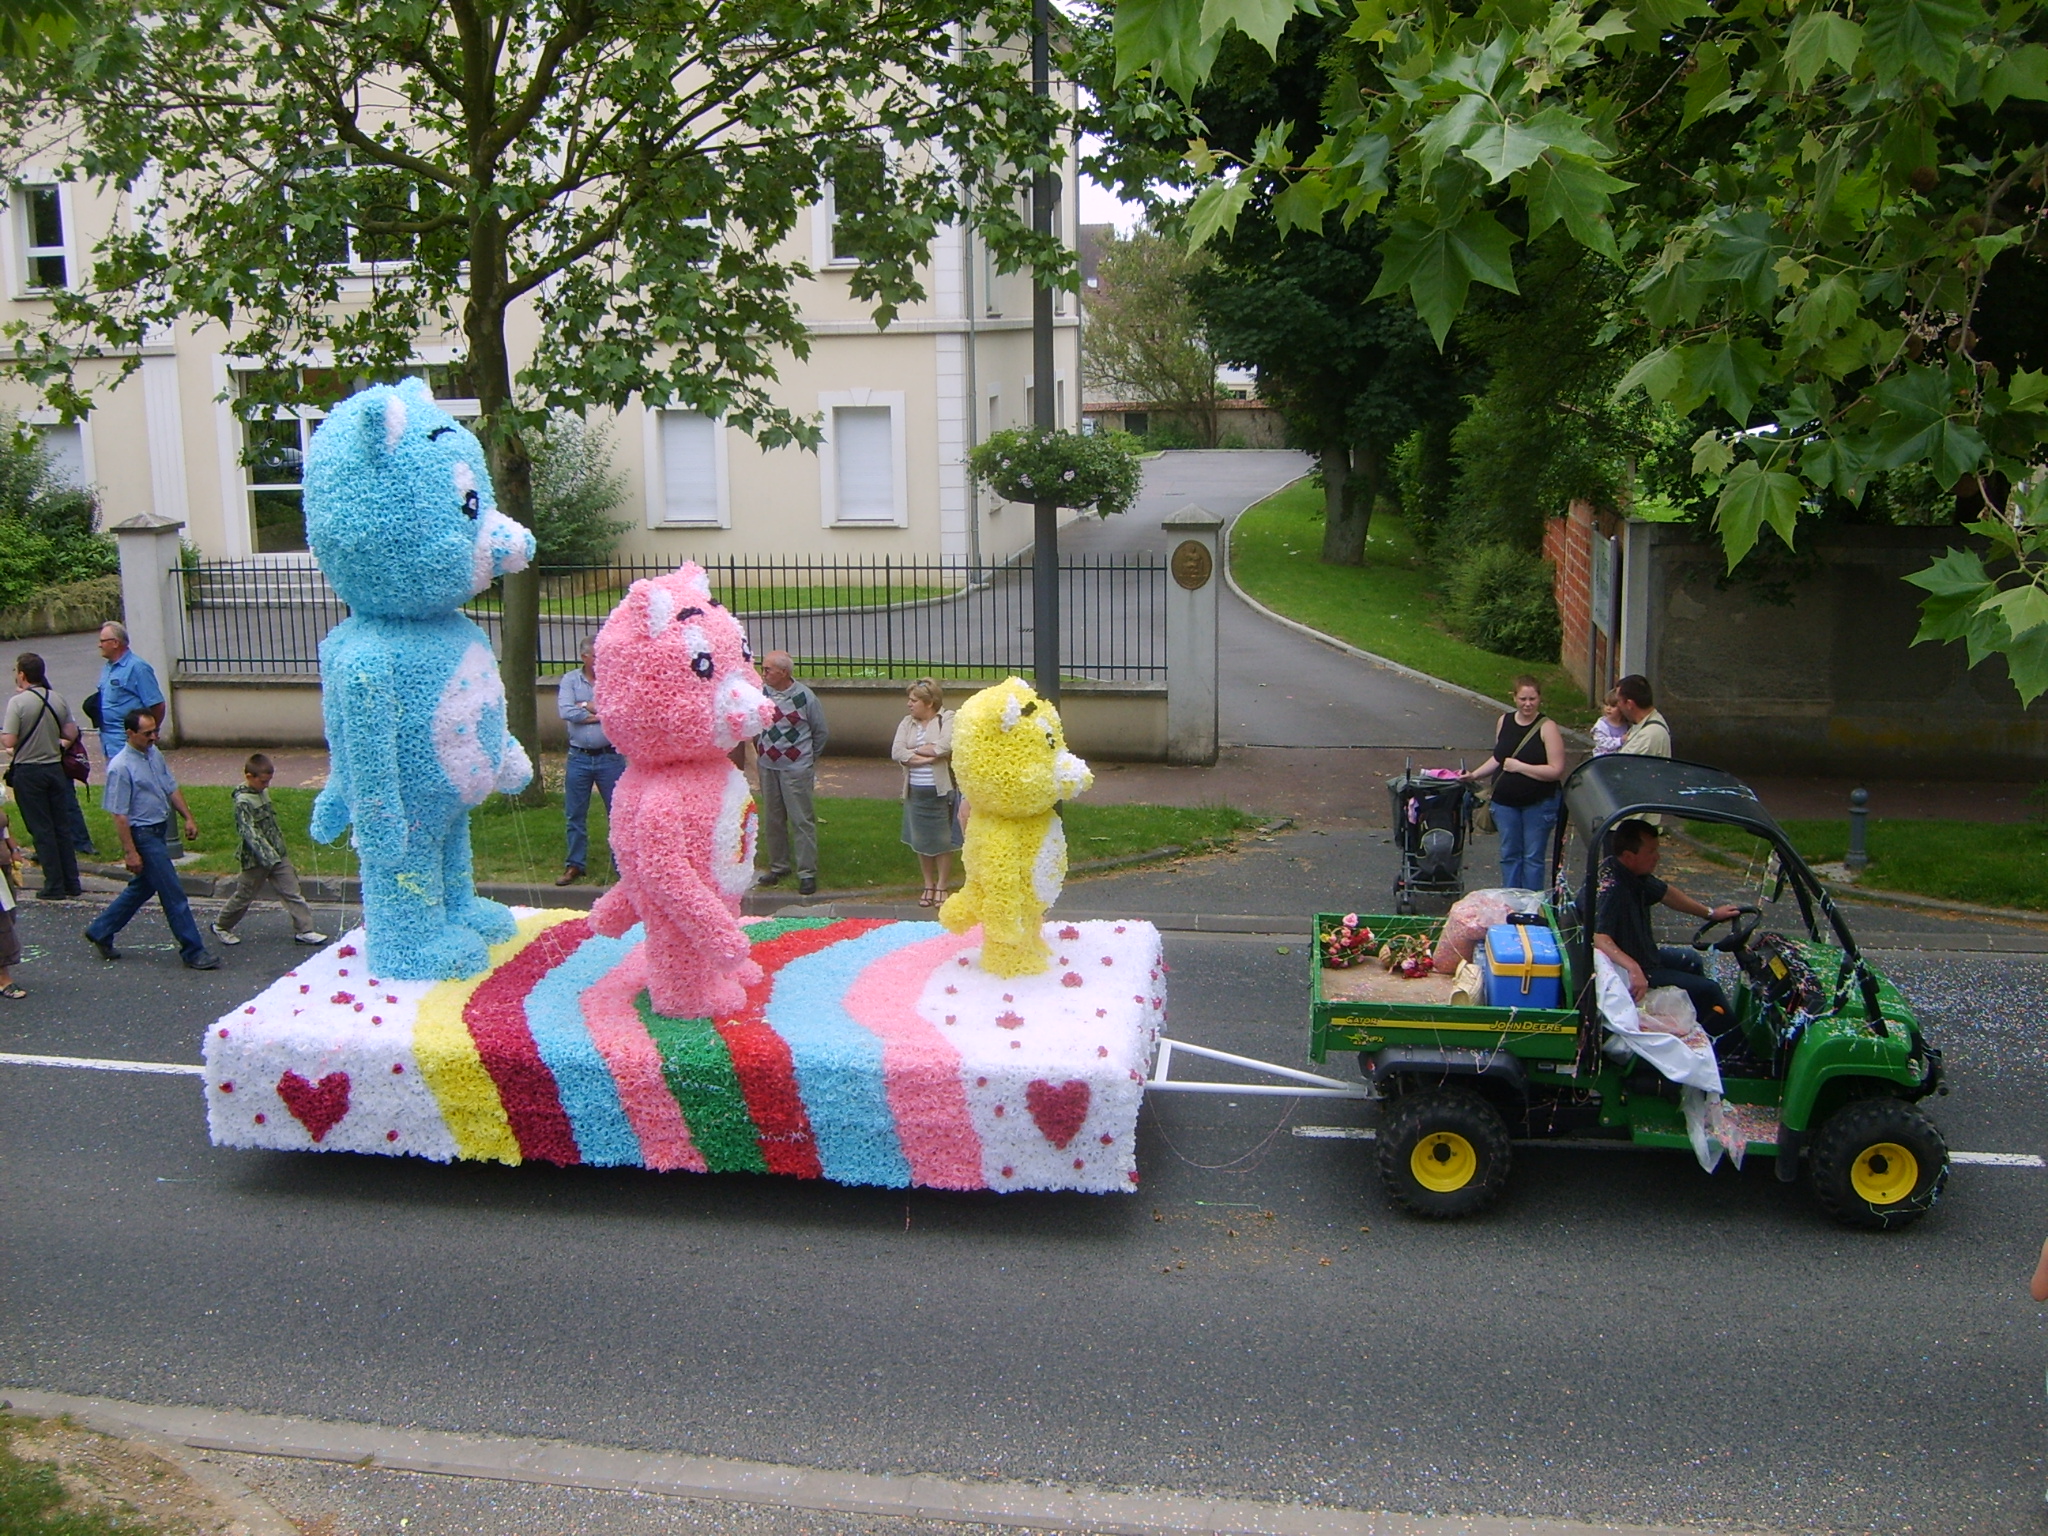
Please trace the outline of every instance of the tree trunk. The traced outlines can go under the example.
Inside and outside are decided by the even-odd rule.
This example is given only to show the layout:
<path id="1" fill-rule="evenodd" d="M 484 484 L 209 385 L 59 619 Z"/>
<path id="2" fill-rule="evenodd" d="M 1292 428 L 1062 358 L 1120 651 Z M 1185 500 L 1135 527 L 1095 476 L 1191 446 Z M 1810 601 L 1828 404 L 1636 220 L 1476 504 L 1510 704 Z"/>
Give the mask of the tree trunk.
<path id="1" fill-rule="evenodd" d="M 502 230 L 494 217 L 480 217 L 472 231 L 472 283 L 464 317 L 469 369 L 482 413 L 480 427 L 499 510 L 529 530 L 533 520 L 531 460 L 511 417 L 513 398 L 505 330 L 505 253 Z M 540 768 L 537 703 L 539 594 L 537 570 L 531 569 L 503 577 L 499 671 L 506 698 L 508 730 L 522 743 L 534 765 L 534 777 L 518 798 L 523 805 L 540 805 L 546 800 Z"/>
<path id="2" fill-rule="evenodd" d="M 1321 558 L 1324 563 L 1355 566 L 1363 564 L 1365 547 L 1382 471 L 1381 457 L 1369 444 L 1354 450 L 1348 445 L 1326 446 L 1318 456 L 1325 487 L 1326 525 Z"/>

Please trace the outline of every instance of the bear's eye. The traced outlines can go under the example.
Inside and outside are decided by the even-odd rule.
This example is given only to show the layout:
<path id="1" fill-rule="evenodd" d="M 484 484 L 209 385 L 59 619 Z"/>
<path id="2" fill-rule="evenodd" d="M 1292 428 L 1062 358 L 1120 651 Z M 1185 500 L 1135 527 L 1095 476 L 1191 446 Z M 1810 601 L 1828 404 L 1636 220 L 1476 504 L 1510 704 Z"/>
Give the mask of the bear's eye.
<path id="1" fill-rule="evenodd" d="M 743 637 L 741 647 L 743 661 L 749 664 L 753 663 L 754 657 L 749 641 Z"/>
<path id="2" fill-rule="evenodd" d="M 692 672 L 701 679 L 708 680 L 713 676 L 715 669 L 715 660 L 709 651 L 698 651 L 692 656 L 691 665 Z"/>
<path id="3" fill-rule="evenodd" d="M 430 441 L 436 440 L 441 436 L 452 432 L 454 428 L 444 425 L 435 428 L 427 434 Z"/>
<path id="4" fill-rule="evenodd" d="M 473 521 L 480 516 L 480 500 L 478 491 L 472 488 L 464 493 L 462 501 L 462 510 L 465 517 Z"/>

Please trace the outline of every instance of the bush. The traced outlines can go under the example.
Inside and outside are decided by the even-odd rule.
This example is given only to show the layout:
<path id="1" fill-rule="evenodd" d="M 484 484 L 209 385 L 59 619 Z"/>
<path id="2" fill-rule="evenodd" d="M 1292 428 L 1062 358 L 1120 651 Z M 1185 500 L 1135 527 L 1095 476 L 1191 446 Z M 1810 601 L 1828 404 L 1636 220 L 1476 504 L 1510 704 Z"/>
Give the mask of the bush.
<path id="1" fill-rule="evenodd" d="M 30 595 L 48 583 L 43 573 L 53 564 L 54 548 L 49 537 L 19 517 L 0 515 L 0 607 L 10 607 L 25 602 Z"/>
<path id="2" fill-rule="evenodd" d="M 535 565 L 601 565 L 610 558 L 629 523 L 609 516 L 625 498 L 626 477 L 612 468 L 612 440 L 608 429 L 590 424 L 578 413 L 557 410 L 528 440 L 532 465 L 533 531 L 537 547 Z"/>
<path id="3" fill-rule="evenodd" d="M 1136 442 L 1126 434 L 1113 432 L 1088 434 L 1032 428 L 1009 428 L 995 433 L 971 452 L 972 473 L 998 495 L 1028 505 L 1042 498 L 1063 507 L 1094 511 L 1104 517 L 1126 511 L 1138 495 L 1140 467 Z"/>
<path id="4" fill-rule="evenodd" d="M 118 556 L 112 539 L 95 531 L 99 507 L 91 492 L 56 482 L 40 439 L 9 414 L 0 411 L 0 606 L 14 606 L 42 588 L 92 579 L 118 570 Z"/>
<path id="5" fill-rule="evenodd" d="M 1553 565 L 1509 544 L 1480 545 L 1452 562 L 1448 572 L 1448 616 L 1453 628 L 1469 641 L 1491 651 L 1524 660 L 1557 662 L 1561 647 L 1561 627 L 1554 594 Z"/>

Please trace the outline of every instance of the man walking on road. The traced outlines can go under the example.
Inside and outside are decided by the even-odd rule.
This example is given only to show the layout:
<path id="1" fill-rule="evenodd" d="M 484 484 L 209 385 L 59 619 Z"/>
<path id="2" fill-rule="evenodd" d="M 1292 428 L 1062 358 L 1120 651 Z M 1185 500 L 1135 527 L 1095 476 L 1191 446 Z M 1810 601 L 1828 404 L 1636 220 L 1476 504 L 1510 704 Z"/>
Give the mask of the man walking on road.
<path id="1" fill-rule="evenodd" d="M 814 692 L 793 679 L 793 659 L 784 651 L 772 651 L 762 658 L 759 670 L 777 713 L 771 726 L 755 738 L 759 770 L 764 842 L 770 870 L 760 884 L 774 885 L 791 872 L 793 861 L 800 895 L 812 895 L 817 889 L 817 844 L 814 805 L 815 765 L 828 737 L 823 710 Z"/>
<path id="2" fill-rule="evenodd" d="M 165 839 L 171 810 L 180 814 L 186 837 L 197 840 L 198 828 L 170 771 L 155 743 L 158 733 L 157 719 L 146 709 L 130 709 L 124 720 L 125 747 L 109 764 L 104 806 L 113 818 L 131 880 L 114 901 L 83 933 L 105 961 L 121 958 L 111 941 L 153 894 L 158 898 L 188 969 L 217 970 L 221 961 L 205 947 Z"/>
<path id="3" fill-rule="evenodd" d="M 595 711 L 594 692 L 597 669 L 593 636 L 585 638 L 581 650 L 581 667 L 560 679 L 557 711 L 568 726 L 569 749 L 565 775 L 566 861 L 556 886 L 567 886 L 585 876 L 588 859 L 587 819 L 591 789 L 596 786 L 609 816 L 615 789 L 626 762 L 609 740 Z"/>

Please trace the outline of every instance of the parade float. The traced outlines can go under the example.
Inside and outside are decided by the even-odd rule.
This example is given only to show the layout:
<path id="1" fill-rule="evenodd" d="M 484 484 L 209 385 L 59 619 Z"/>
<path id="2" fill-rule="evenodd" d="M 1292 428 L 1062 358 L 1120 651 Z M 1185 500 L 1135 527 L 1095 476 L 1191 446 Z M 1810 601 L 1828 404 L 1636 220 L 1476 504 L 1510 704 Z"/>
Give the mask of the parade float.
<path id="1" fill-rule="evenodd" d="M 353 612 L 322 644 L 322 687 L 333 767 L 312 824 L 322 841 L 349 829 L 363 870 L 363 924 L 209 1026 L 204 1044 L 209 1131 L 218 1146 L 813 1177 L 851 1184 L 950 1189 L 1127 1191 L 1136 1184 L 1135 1125 L 1165 1012 L 1160 936 L 1145 921 L 1048 922 L 1067 867 L 1056 802 L 1087 787 L 1087 766 L 1067 751 L 1056 708 L 1014 677 L 966 701 L 956 733 L 955 771 L 974 809 L 964 852 L 965 885 L 935 923 L 739 915 L 753 878 L 756 820 L 750 792 L 726 754 L 764 725 L 766 702 L 742 629 L 694 565 L 632 586 L 599 634 L 598 712 L 627 758 L 610 828 L 620 881 L 590 912 L 507 908 L 474 892 L 467 815 L 491 793 L 522 788 L 532 768 L 505 726 L 505 700 L 484 638 L 460 606 L 532 555 L 531 535 L 496 510 L 480 445 L 411 382 L 352 396 L 315 433 L 305 473 L 309 539 L 321 567 Z"/>

